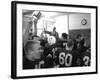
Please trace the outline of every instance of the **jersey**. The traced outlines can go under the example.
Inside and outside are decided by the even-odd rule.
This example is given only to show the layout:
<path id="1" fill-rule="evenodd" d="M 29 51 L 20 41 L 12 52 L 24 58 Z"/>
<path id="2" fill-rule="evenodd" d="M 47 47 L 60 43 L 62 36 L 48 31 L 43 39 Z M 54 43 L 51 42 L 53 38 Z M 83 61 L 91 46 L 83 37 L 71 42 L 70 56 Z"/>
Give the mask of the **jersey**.
<path id="1" fill-rule="evenodd" d="M 44 64 L 43 68 L 53 68 L 53 59 L 52 55 L 49 54 L 44 60 Z"/>
<path id="2" fill-rule="evenodd" d="M 80 65 L 80 62 L 76 62 L 81 60 L 77 60 L 80 59 L 80 54 L 76 51 L 69 51 L 65 49 L 61 48 L 60 49 L 57 49 L 56 53 L 55 51 L 55 61 L 56 65 L 59 65 L 59 67 L 72 67 Z"/>
<path id="3" fill-rule="evenodd" d="M 54 53 L 56 48 L 58 48 L 58 45 L 56 44 L 52 45 L 48 45 L 50 46 L 44 48 L 44 53 L 43 54 L 45 57 L 49 55 L 50 53 L 53 57 L 53 53 Z"/>
<path id="4" fill-rule="evenodd" d="M 44 52 L 43 53 L 44 58 L 43 58 L 45 62 L 44 67 L 45 68 L 49 68 L 53 67 L 54 61 L 53 62 L 55 52 L 57 48 L 58 48 L 56 44 L 52 45 L 49 46 L 44 48 Z"/>
<path id="5" fill-rule="evenodd" d="M 82 66 L 90 66 L 91 58 L 91 52 L 90 51 L 86 51 L 82 53 Z"/>
<path id="6" fill-rule="evenodd" d="M 64 48 L 67 49 L 67 42 L 69 41 L 65 40 L 60 40 L 56 43 L 60 48 Z"/>

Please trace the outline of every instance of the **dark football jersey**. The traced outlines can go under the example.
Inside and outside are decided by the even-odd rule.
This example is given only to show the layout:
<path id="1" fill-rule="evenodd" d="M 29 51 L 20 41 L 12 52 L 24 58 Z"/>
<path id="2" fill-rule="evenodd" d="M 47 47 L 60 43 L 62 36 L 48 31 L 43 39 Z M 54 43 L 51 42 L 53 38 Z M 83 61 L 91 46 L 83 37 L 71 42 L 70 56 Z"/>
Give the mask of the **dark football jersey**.
<path id="1" fill-rule="evenodd" d="M 23 57 L 23 69 L 35 69 L 35 65 L 33 61 L 29 61 L 26 57 Z"/>
<path id="2" fill-rule="evenodd" d="M 86 51 L 88 48 L 84 46 L 77 49 L 78 50 L 80 54 L 86 52 Z"/>
<path id="3" fill-rule="evenodd" d="M 47 54 L 52 54 L 50 55 L 54 56 L 55 52 L 57 49 L 58 47 L 59 49 L 59 44 L 57 43 L 55 44 L 54 44 L 44 48 L 44 53 L 43 54 L 45 57 L 49 55 Z"/>
<path id="4" fill-rule="evenodd" d="M 52 53 L 53 48 L 56 48 L 56 46 L 54 45 L 50 46 L 44 48 L 44 52 L 43 53 L 44 57 L 47 57 L 50 53 L 53 57 L 53 51 Z"/>
<path id="5" fill-rule="evenodd" d="M 43 68 L 52 68 L 53 66 L 53 57 L 49 54 L 44 60 L 44 64 Z"/>
<path id="6" fill-rule="evenodd" d="M 56 44 L 53 45 L 51 45 L 47 47 L 45 47 L 43 55 L 45 57 L 43 58 L 45 62 L 44 67 L 45 68 L 49 68 L 53 67 L 53 63 L 54 65 L 53 60 L 55 56 L 54 57 L 56 49 L 58 48 Z"/>
<path id="7" fill-rule="evenodd" d="M 36 69 L 37 68 L 38 69 L 42 67 L 40 66 L 44 63 L 41 64 L 40 62 L 42 61 L 40 60 L 31 61 L 29 60 L 24 56 L 23 59 L 23 69 Z"/>
<path id="8" fill-rule="evenodd" d="M 67 42 L 69 41 L 65 40 L 59 40 L 56 44 L 61 48 L 65 48 L 66 50 L 67 46 Z"/>
<path id="9" fill-rule="evenodd" d="M 55 54 L 56 58 L 55 56 L 55 61 L 56 65 L 59 65 L 59 67 L 70 67 L 79 66 L 81 62 L 76 62 L 78 61 L 76 60 L 81 61 L 77 59 L 80 59 L 80 54 L 76 51 L 69 51 L 65 49 L 61 48 L 62 49 L 57 49 L 56 53 Z"/>
<path id="10" fill-rule="evenodd" d="M 91 52 L 85 51 L 86 52 L 82 53 L 82 66 L 90 66 L 91 56 Z"/>

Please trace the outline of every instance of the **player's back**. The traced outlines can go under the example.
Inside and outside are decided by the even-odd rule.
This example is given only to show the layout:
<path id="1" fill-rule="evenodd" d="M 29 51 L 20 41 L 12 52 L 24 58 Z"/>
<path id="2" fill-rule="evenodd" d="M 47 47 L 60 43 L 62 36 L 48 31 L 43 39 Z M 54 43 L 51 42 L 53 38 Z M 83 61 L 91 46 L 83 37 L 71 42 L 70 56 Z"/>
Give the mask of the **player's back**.
<path id="1" fill-rule="evenodd" d="M 72 67 L 81 66 L 82 65 L 81 54 L 76 50 L 72 50 L 71 53 L 73 55 L 73 59 L 72 64 L 73 62 Z"/>
<path id="2" fill-rule="evenodd" d="M 71 51 L 61 48 L 59 50 L 58 48 L 56 52 L 55 53 L 55 62 L 58 66 L 59 64 L 59 67 L 70 67 L 79 66 L 79 64 L 77 64 L 77 61 L 79 57 L 80 59 L 80 54 L 76 51 Z"/>
<path id="3" fill-rule="evenodd" d="M 90 59 L 91 61 L 91 51 L 88 51 L 88 48 L 86 51 L 82 53 L 82 66 L 90 66 L 90 61 L 91 63 Z"/>
<path id="4" fill-rule="evenodd" d="M 58 44 L 60 48 L 65 48 L 66 50 L 67 46 L 67 42 L 69 42 L 65 39 L 61 39 L 59 40 L 58 40 L 56 44 Z"/>

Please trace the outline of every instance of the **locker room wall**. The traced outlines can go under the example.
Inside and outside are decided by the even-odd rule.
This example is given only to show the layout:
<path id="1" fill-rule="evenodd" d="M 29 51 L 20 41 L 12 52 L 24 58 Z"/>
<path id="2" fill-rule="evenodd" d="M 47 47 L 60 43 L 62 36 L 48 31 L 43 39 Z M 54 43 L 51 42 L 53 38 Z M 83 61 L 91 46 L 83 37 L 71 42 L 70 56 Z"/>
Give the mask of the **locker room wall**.
<path id="1" fill-rule="evenodd" d="M 72 38 L 74 38 L 78 35 L 76 34 L 82 34 L 84 36 L 86 44 L 85 42 L 86 47 L 87 45 L 88 47 L 91 43 L 90 39 L 91 41 L 91 37 L 90 33 L 91 35 L 91 30 L 89 29 L 81 29 L 79 30 L 70 30 L 69 33 Z"/>
<path id="2" fill-rule="evenodd" d="M 74 38 L 78 35 L 76 34 L 82 34 L 84 36 L 86 44 L 84 45 L 89 46 L 91 42 L 90 39 L 91 41 L 91 34 L 90 36 L 91 32 L 91 14 L 85 13 L 83 14 L 70 14 L 69 19 L 69 33 L 72 38 Z M 87 24 L 86 25 L 82 25 L 81 23 L 82 19 L 86 19 L 87 20 Z"/>
<path id="3" fill-rule="evenodd" d="M 87 13 L 80 13 L 76 14 L 70 14 L 69 17 L 69 29 L 71 30 L 74 29 L 72 30 L 79 29 L 89 29 L 91 26 L 91 14 Z M 81 22 L 84 18 L 85 19 L 87 20 L 87 24 L 86 25 L 82 25 Z"/>

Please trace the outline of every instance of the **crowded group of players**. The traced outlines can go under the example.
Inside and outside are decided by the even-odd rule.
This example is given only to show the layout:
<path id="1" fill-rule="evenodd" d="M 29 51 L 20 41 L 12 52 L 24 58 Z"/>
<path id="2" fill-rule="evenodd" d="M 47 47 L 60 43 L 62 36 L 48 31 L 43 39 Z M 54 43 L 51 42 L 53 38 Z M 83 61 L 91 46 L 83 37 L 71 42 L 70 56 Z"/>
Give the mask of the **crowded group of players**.
<path id="1" fill-rule="evenodd" d="M 62 33 L 61 37 L 59 37 L 59 33 L 57 32 L 55 27 L 54 27 L 52 32 L 44 30 L 43 32 L 45 35 L 41 34 L 41 36 L 33 35 L 35 36 L 30 36 L 27 42 L 23 48 L 23 69 L 32 69 L 53 68 L 71 67 L 75 67 L 90 66 L 91 62 L 90 63 L 91 59 L 91 51 L 90 46 L 85 46 L 85 40 L 83 36 L 84 35 L 79 34 L 75 37 L 77 38 L 72 38 L 66 33 Z M 48 37 L 46 36 L 47 33 L 50 36 Z"/>

